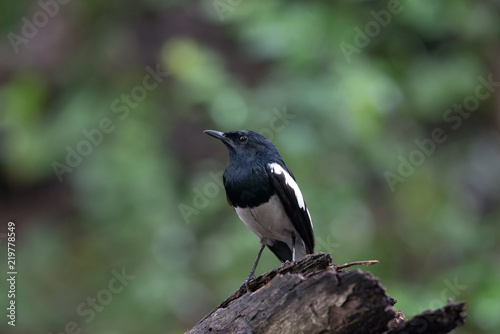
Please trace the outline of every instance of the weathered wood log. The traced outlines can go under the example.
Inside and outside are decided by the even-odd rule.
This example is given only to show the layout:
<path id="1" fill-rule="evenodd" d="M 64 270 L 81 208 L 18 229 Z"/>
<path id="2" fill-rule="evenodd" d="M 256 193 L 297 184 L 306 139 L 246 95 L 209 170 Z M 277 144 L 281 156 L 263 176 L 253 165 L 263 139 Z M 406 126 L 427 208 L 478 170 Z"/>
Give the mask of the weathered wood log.
<path id="1" fill-rule="evenodd" d="M 393 308 L 396 301 L 388 296 L 378 280 L 368 273 L 364 273 L 360 270 L 352 271 L 345 270 L 346 265 L 336 266 L 331 264 L 332 259 L 330 255 L 325 253 L 317 253 L 307 256 L 293 263 L 289 263 L 260 276 L 249 284 L 251 292 L 247 294 L 244 285 L 200 321 L 196 326 L 187 332 L 191 334 L 208 333 L 424 333 L 446 333 L 465 322 L 465 303 L 451 304 L 434 311 L 427 311 L 408 320 Z"/>

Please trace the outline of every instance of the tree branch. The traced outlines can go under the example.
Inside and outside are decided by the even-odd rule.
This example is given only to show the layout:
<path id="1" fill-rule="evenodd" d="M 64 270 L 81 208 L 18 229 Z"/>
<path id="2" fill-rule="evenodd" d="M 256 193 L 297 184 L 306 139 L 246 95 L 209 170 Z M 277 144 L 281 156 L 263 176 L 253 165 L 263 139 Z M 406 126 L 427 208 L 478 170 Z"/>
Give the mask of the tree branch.
<path id="1" fill-rule="evenodd" d="M 220 332 L 229 333 L 445 333 L 464 323 L 466 315 L 464 315 L 465 303 L 448 305 L 438 310 L 424 312 L 408 321 L 401 312 L 397 312 L 393 307 L 396 301 L 385 294 L 385 290 L 377 279 L 368 273 L 364 273 L 359 270 L 348 272 L 345 268 L 355 265 L 370 265 L 379 261 L 360 261 L 338 266 L 331 264 L 331 255 L 324 253 L 314 253 L 295 262 L 286 264 L 260 276 L 249 284 L 251 292 L 247 294 L 244 285 L 207 315 L 193 328 L 187 332 L 191 334 Z"/>

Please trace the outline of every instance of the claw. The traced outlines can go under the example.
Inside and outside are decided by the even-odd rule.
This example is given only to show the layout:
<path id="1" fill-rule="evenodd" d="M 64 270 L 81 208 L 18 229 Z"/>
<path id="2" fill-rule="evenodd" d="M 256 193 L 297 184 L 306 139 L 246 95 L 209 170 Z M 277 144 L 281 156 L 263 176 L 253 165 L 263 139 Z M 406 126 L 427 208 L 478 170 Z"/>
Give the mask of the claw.
<path id="1" fill-rule="evenodd" d="M 244 285 L 247 291 L 247 293 L 250 293 L 251 291 L 249 287 L 249 283 L 254 280 L 256 279 L 255 275 L 249 275 L 242 285 L 242 286 Z"/>
<path id="2" fill-rule="evenodd" d="M 263 250 L 265 246 L 262 242 L 255 262 L 247 278 L 244 283 L 245 287 L 246 287 L 247 293 L 250 293 L 249 284 L 248 284 L 251 280 L 255 280 L 256 278 L 254 274 L 256 268 Z"/>

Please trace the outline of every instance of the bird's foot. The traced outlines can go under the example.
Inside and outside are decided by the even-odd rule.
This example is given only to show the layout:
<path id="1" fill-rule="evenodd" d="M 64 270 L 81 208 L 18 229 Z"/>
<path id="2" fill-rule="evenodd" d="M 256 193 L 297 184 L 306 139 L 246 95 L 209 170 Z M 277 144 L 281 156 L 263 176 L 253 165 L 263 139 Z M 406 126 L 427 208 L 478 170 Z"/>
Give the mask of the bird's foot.
<path id="1" fill-rule="evenodd" d="M 281 268 L 282 267 L 292 262 L 288 260 L 287 260 L 281 264 Z"/>
<path id="2" fill-rule="evenodd" d="M 250 274 L 247 278 L 242 285 L 242 286 L 244 285 L 247 291 L 247 293 L 250 293 L 251 291 L 249 287 L 249 283 L 254 280 L 256 280 L 256 276 L 254 274 Z"/>

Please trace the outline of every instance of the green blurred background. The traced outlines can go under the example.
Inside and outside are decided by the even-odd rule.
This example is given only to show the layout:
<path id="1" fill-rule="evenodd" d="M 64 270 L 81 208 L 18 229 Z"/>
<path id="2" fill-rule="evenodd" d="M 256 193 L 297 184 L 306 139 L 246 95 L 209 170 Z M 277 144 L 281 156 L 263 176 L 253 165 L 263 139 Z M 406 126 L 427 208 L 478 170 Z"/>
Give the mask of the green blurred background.
<path id="1" fill-rule="evenodd" d="M 20 333 L 60 333 L 80 330 L 84 333 L 183 333 L 244 282 L 258 249 L 258 240 L 240 221 L 226 202 L 220 176 L 229 158 L 223 145 L 202 133 L 204 129 L 222 130 L 249 129 L 261 132 L 273 141 L 296 177 L 307 202 L 314 224 L 317 251 L 331 252 L 336 263 L 378 258 L 380 265 L 365 268 L 381 279 L 389 295 L 398 300 L 396 308 L 411 316 L 426 309 L 441 307 L 449 298 L 468 302 L 469 320 L 457 333 L 491 333 L 500 326 L 500 268 L 499 264 L 500 178 L 500 7 L 499 1 L 452 0 L 440 1 L 283 1 L 261 2 L 238 0 L 182 1 L 3 1 L 0 5 L 0 174 L 1 268 L 6 268 L 6 238 L 8 220 L 17 222 L 17 325 L 14 329 L 1 320 L 0 331 Z M 265 250 L 257 275 L 280 265 L 279 260 Z M 1 280 L 2 310 L 7 305 L 5 280 Z"/>

